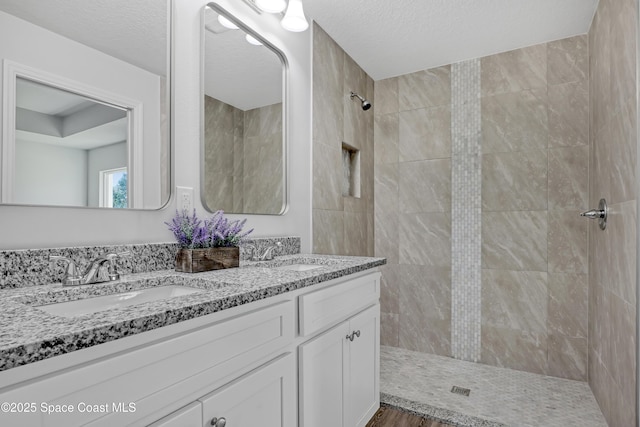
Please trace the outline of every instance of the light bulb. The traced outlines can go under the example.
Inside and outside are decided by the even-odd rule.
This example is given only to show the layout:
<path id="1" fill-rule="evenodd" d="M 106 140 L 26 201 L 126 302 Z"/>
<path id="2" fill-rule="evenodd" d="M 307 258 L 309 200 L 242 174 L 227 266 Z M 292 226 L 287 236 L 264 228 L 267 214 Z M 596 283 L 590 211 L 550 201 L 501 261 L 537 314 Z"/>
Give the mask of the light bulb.
<path id="1" fill-rule="evenodd" d="M 269 13 L 280 13 L 286 8 L 287 4 L 285 0 L 256 0 L 256 5 L 262 10 Z"/>
<path id="2" fill-rule="evenodd" d="M 227 18 L 222 15 L 218 15 L 218 20 L 221 25 L 227 28 L 232 29 L 238 29 L 239 27 L 237 26 L 231 21 Z"/>
<path id="3" fill-rule="evenodd" d="M 301 0 L 290 0 L 284 17 L 281 22 L 282 27 L 288 31 L 297 32 L 301 32 L 306 30 L 309 26 L 304 14 L 303 10 L 303 6 Z"/>
<path id="4" fill-rule="evenodd" d="M 245 38 L 247 42 L 248 42 L 253 45 L 260 46 L 263 44 L 258 40 L 249 34 L 246 34 Z"/>

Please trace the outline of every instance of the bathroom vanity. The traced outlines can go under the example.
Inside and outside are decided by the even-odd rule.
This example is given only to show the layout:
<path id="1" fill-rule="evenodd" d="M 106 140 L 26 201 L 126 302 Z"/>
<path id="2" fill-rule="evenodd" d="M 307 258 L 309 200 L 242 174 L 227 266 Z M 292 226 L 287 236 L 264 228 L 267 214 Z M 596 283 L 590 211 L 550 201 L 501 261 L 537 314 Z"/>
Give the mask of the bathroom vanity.
<path id="1" fill-rule="evenodd" d="M 128 275 L 115 284 L 91 285 L 72 288 L 50 285 L 3 291 L 0 336 L 0 357 L 5 363 L 0 372 L 0 402 L 8 402 L 12 407 L 0 413 L 0 424 L 16 426 L 133 425 L 174 426 L 267 426 L 271 427 L 364 426 L 379 407 L 379 273 L 376 267 L 386 262 L 380 258 L 290 255 L 262 264 L 245 262 L 241 268 L 193 275 L 164 271 Z M 180 285 L 200 290 L 196 293 L 71 317 L 46 313 L 38 305 L 166 285 Z M 6 326 L 10 316 L 14 316 L 13 326 Z"/>

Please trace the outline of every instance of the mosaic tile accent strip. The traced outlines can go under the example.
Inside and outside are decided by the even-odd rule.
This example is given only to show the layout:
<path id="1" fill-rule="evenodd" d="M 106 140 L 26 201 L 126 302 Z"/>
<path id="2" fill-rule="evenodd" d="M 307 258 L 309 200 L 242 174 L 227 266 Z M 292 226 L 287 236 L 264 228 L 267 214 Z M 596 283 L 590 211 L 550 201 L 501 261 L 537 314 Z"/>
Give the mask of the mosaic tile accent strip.
<path id="1" fill-rule="evenodd" d="M 451 349 L 453 357 L 464 360 L 476 362 L 480 360 L 481 342 L 481 192 L 481 148 L 480 59 L 476 59 L 451 65 L 451 81 L 452 107 L 451 111 L 452 129 L 452 236 L 451 240 L 452 274 L 451 319 Z"/>
<path id="2" fill-rule="evenodd" d="M 381 346 L 380 375 L 381 402 L 420 415 L 424 415 L 456 426 L 529 426 L 562 427 L 569 426 L 592 427 L 603 427 L 607 424 L 592 393 L 588 383 L 513 370 L 386 346 Z M 471 389 L 471 396 L 462 396 L 450 392 L 452 384 Z"/>
<path id="3" fill-rule="evenodd" d="M 106 253 L 119 253 L 127 251 L 132 252 L 130 257 L 117 259 L 118 269 L 121 274 L 126 274 L 148 272 L 171 269 L 175 268 L 175 257 L 178 247 L 176 243 L 159 243 L 155 244 L 140 244 L 42 249 L 28 250 L 14 250 L 0 251 L 0 289 L 5 289 L 29 286 L 35 286 L 61 282 L 64 276 L 64 268 L 61 262 L 51 266 L 49 256 L 54 255 L 65 256 L 75 261 L 80 271 L 84 271 L 91 261 Z M 273 253 L 277 256 L 284 255 L 291 255 L 300 253 L 300 237 L 261 237 L 246 240 L 244 244 L 253 244 L 260 250 L 265 247 L 274 245 L 278 241 L 283 244 Z M 240 259 L 246 261 L 250 252 L 241 246 Z"/>

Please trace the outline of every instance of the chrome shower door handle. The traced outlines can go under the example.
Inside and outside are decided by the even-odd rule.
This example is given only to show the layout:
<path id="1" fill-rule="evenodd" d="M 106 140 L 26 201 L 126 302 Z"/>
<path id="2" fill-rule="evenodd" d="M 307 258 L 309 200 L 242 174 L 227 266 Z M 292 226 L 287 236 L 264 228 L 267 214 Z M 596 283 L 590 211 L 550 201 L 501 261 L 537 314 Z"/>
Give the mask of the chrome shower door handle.
<path id="1" fill-rule="evenodd" d="M 605 231 L 608 214 L 608 209 L 607 204 L 605 199 L 600 199 L 598 209 L 594 209 L 584 212 L 580 213 L 580 216 L 592 219 L 598 219 L 600 228 Z"/>
<path id="2" fill-rule="evenodd" d="M 583 212 L 579 216 L 587 217 L 592 219 L 596 219 L 603 218 L 605 214 L 604 211 L 594 209 L 589 211 Z"/>

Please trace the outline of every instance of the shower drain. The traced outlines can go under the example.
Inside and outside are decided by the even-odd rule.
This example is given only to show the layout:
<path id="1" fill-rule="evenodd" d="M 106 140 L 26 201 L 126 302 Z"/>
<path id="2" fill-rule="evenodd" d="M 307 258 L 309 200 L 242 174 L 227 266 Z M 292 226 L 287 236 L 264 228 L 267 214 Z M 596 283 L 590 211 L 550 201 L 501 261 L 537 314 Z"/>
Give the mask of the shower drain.
<path id="1" fill-rule="evenodd" d="M 451 390 L 452 393 L 459 394 L 465 396 L 469 396 L 471 391 L 470 389 L 464 388 L 457 386 L 453 386 Z"/>

